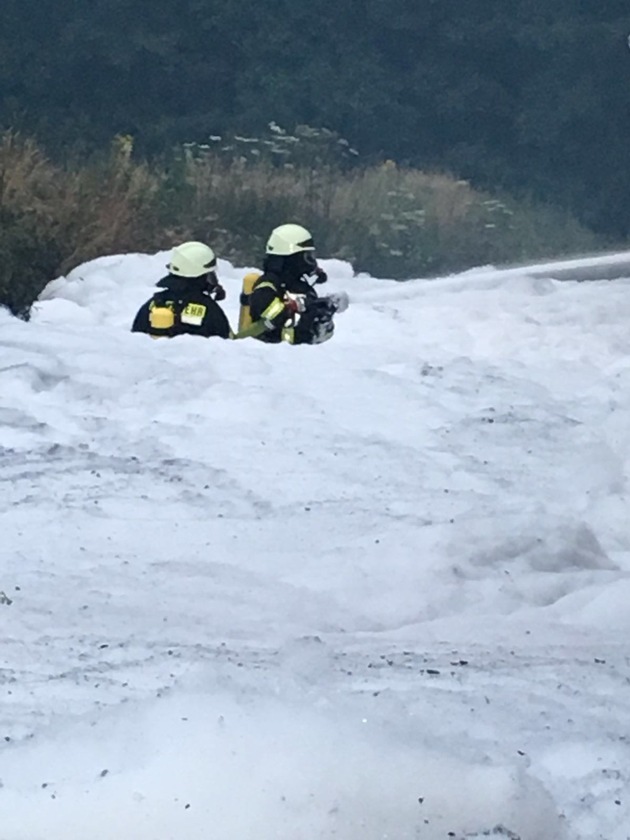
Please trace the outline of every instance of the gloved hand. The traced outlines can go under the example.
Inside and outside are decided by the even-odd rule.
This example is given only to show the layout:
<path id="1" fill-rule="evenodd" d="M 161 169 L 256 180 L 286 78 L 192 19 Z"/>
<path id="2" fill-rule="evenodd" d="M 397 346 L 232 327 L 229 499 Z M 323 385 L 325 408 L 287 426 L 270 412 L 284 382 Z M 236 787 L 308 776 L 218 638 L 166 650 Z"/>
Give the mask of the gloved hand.
<path id="1" fill-rule="evenodd" d="M 315 284 L 321 284 L 326 282 L 328 278 L 327 273 L 323 269 L 318 266 L 315 270 L 314 273 L 315 280 Z"/>
<path id="2" fill-rule="evenodd" d="M 306 296 L 302 294 L 296 294 L 286 293 L 286 306 L 291 314 L 299 314 L 304 312 L 306 308 Z"/>
<path id="3" fill-rule="evenodd" d="M 223 301 L 226 297 L 226 292 L 224 288 L 218 283 L 212 288 L 211 294 L 215 301 Z"/>

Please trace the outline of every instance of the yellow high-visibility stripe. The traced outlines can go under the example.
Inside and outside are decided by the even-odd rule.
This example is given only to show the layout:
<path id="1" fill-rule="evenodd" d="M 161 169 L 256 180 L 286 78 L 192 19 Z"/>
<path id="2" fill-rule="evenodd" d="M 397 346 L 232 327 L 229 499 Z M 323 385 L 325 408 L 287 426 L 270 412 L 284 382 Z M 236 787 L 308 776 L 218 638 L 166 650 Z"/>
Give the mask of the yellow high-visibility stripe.
<path id="1" fill-rule="evenodd" d="M 270 281 L 263 281 L 262 283 L 256 284 L 254 289 L 253 290 L 253 291 L 257 291 L 258 289 L 265 288 L 271 288 L 275 291 L 277 292 L 278 291 L 276 286 Z"/>
<path id="2" fill-rule="evenodd" d="M 285 304 L 276 298 L 263 312 L 261 316 L 261 320 L 271 320 L 280 314 L 285 311 Z"/>

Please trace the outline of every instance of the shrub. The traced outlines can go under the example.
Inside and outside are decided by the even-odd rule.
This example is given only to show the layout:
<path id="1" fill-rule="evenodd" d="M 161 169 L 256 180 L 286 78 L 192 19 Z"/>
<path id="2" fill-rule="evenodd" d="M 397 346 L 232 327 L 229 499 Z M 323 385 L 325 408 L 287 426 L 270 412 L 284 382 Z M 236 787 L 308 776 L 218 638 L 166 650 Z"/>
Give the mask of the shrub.
<path id="1" fill-rule="evenodd" d="M 3 257 L 0 269 L 0 303 L 20 317 L 27 317 L 31 305 L 47 283 L 59 273 L 93 257 L 128 250 L 157 249 L 163 243 L 163 232 L 154 224 L 158 213 L 156 198 L 160 181 L 146 165 L 131 163 L 131 146 L 122 138 L 117 138 L 109 155 L 88 165 L 66 169 L 52 164 L 32 140 L 8 132 L 0 137 L 0 245 Z"/>
<path id="2" fill-rule="evenodd" d="M 190 207 L 178 210 L 184 229 L 215 244 L 218 252 L 230 260 L 251 262 L 260 258 L 268 231 L 275 225 L 294 218 L 314 230 L 323 253 L 350 261 L 356 269 L 399 279 L 451 272 L 477 265 L 539 258 L 598 248 L 599 239 L 563 212 L 473 190 L 470 184 L 445 175 L 401 168 L 391 162 L 369 167 L 358 166 L 337 135 L 295 131 L 295 135 L 280 134 L 282 156 L 278 151 L 276 138 L 213 138 L 213 143 L 200 146 L 188 144 L 181 162 L 181 174 L 190 192 Z M 303 142 L 317 164 L 308 165 Z"/>
<path id="3" fill-rule="evenodd" d="M 3 135 L 0 144 L 0 250 L 2 257 L 0 264 L 0 303 L 19 317 L 27 318 L 32 303 L 58 267 L 60 259 L 50 208 L 54 205 L 57 188 L 52 168 L 34 143 L 8 133 Z"/>
<path id="4" fill-rule="evenodd" d="M 335 133 L 302 126 L 292 136 L 273 124 L 269 138 L 216 138 L 204 145 L 188 144 L 162 160 L 150 163 L 134 161 L 132 138 L 116 137 L 108 153 L 63 167 L 49 161 L 35 142 L 10 132 L 0 136 L 0 245 L 3 255 L 0 271 L 0 303 L 23 318 L 47 282 L 80 263 L 101 255 L 133 251 L 155 251 L 189 238 L 208 241 L 220 256 L 240 264 L 258 264 L 271 227 L 291 220 L 303 223 L 316 234 L 320 254 L 348 260 L 359 270 L 399 279 L 440 274 L 483 264 L 521 261 L 597 249 L 600 243 L 596 236 L 559 211 L 476 191 L 469 184 L 446 175 L 401 168 L 390 162 L 375 166 L 358 166 L 356 153 Z"/>
<path id="5" fill-rule="evenodd" d="M 32 304 L 59 267 L 61 257 L 57 242 L 49 229 L 41 224 L 35 213 L 17 213 L 0 206 L 0 252 L 2 256 L 0 263 L 0 304 L 6 307 L 15 315 L 27 320 Z"/>

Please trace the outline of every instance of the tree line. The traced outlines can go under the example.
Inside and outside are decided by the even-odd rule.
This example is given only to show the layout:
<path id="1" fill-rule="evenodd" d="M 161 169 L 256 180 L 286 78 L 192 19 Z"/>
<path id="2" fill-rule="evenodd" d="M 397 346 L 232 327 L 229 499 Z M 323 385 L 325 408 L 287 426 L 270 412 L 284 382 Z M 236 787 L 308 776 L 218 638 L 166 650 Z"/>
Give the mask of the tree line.
<path id="1" fill-rule="evenodd" d="M 401 165 L 451 173 L 482 189 L 499 189 L 562 206 L 595 231 L 619 242 L 630 234 L 630 9 L 627 0 L 345 0 L 264 0 L 123 0 L 3 0 L 0 12 L 0 127 L 34 134 L 58 159 L 70 153 L 86 154 L 109 143 L 115 134 L 131 134 L 136 147 L 151 157 L 186 142 L 203 143 L 210 135 L 258 133 L 272 121 L 291 128 L 303 124 L 328 128 L 348 140 L 367 164 L 390 158 Z"/>

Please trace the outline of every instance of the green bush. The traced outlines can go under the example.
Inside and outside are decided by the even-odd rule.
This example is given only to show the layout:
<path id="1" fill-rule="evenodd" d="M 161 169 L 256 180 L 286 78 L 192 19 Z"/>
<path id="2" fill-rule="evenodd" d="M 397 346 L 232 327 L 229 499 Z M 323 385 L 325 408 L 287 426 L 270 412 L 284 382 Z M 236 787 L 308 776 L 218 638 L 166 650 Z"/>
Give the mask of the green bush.
<path id="1" fill-rule="evenodd" d="M 0 304 L 6 307 L 16 316 L 28 319 L 31 306 L 50 279 L 54 277 L 61 260 L 58 244 L 48 230 L 42 225 L 35 214 L 21 213 L 13 213 L 5 208 L 0 207 L 0 252 L 2 256 L 0 263 Z"/>

